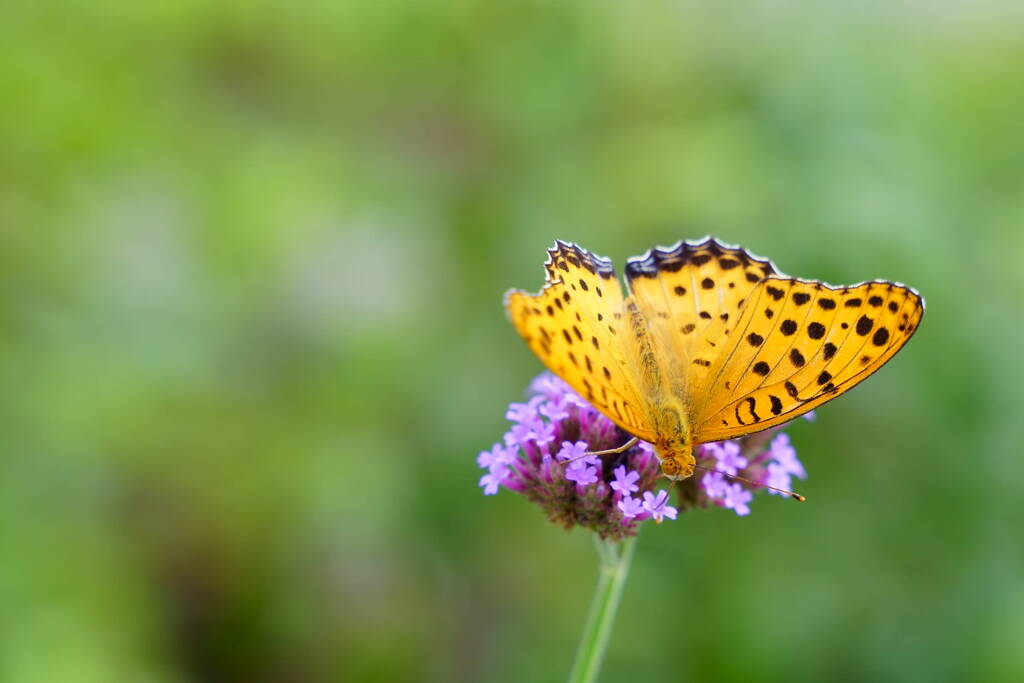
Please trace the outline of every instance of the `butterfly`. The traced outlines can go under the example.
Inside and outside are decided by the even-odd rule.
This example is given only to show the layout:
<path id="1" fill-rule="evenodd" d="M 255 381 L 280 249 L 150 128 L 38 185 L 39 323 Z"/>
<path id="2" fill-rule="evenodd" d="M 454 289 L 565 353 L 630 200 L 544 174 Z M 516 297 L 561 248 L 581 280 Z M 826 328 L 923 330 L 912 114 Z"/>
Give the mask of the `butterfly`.
<path id="1" fill-rule="evenodd" d="M 843 287 L 783 275 L 770 261 L 709 237 L 696 241 L 681 241 L 669 248 L 655 248 L 626 262 L 624 292 L 611 262 L 572 243 L 557 241 L 547 254 L 545 284 L 537 295 L 514 289 L 505 295 L 505 307 L 513 325 L 535 354 L 552 371 L 628 434 L 654 444 L 664 474 L 674 480 L 691 476 L 697 464 L 692 453 L 694 445 L 736 438 L 785 423 L 851 389 L 885 364 L 914 334 L 924 314 L 924 301 L 917 291 L 900 283 L 876 280 Z"/>

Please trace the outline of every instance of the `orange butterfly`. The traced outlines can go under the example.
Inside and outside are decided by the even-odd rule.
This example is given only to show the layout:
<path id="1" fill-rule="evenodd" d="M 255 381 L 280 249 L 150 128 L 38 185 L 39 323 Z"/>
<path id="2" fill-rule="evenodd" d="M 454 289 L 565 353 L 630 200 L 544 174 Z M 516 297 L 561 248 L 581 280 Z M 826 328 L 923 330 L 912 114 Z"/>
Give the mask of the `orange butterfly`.
<path id="1" fill-rule="evenodd" d="M 709 237 L 697 242 L 680 242 L 670 248 L 657 248 L 627 261 L 625 294 L 610 262 L 571 243 L 556 241 L 545 264 L 547 281 L 538 295 L 512 289 L 504 298 L 507 311 L 518 332 L 544 364 L 626 432 L 655 445 L 663 472 L 672 479 L 690 477 L 695 467 L 693 445 L 735 438 L 784 423 L 844 393 L 885 364 L 910 338 L 924 315 L 924 300 L 915 290 L 898 283 L 877 280 L 847 287 L 833 287 L 817 281 L 792 278 L 779 273 L 771 262 Z"/>

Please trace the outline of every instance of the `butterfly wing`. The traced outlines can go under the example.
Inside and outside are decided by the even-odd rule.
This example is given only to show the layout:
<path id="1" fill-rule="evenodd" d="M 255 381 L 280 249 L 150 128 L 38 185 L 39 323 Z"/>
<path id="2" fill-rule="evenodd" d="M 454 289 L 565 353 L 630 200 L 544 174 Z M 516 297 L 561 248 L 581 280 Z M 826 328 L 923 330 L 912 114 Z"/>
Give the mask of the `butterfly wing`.
<path id="1" fill-rule="evenodd" d="M 651 249 L 643 256 L 630 258 L 625 269 L 630 292 L 648 322 L 652 336 L 664 352 L 661 356 L 668 365 L 667 371 L 673 391 L 688 403 L 694 401 L 693 388 L 702 382 L 725 337 L 736 326 L 742 307 L 760 281 L 777 272 L 771 262 L 757 257 L 741 248 L 727 245 L 709 237 L 695 242 L 681 241 L 672 247 Z"/>
<path id="2" fill-rule="evenodd" d="M 636 361 L 629 346 L 622 290 L 611 262 L 574 245 L 558 241 L 549 253 L 546 263 L 546 282 L 540 293 L 534 295 L 514 289 L 506 294 L 505 305 L 510 318 L 519 333 L 542 362 L 605 415 L 626 431 L 650 442 L 657 437 L 648 419 L 635 374 Z"/>
<path id="3" fill-rule="evenodd" d="M 758 284 L 748 296 L 735 327 L 719 350 L 693 395 L 700 398 L 690 407 L 695 443 L 702 443 L 730 439 L 784 423 L 844 393 L 878 370 L 906 343 L 917 328 L 924 313 L 924 301 L 916 291 L 898 283 L 874 281 L 851 287 L 833 288 L 823 284 L 773 275 Z"/>

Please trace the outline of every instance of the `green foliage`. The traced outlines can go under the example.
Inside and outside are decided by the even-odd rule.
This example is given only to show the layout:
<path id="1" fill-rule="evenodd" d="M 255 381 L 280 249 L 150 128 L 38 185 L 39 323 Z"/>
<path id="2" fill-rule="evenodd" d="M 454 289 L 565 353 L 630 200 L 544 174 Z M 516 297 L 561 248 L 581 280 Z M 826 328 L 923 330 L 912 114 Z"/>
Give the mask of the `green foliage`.
<path id="1" fill-rule="evenodd" d="M 0 681 L 363 680 L 559 680 L 566 676 L 596 577 L 590 538 L 548 525 L 534 508 L 508 494 L 483 499 L 473 458 L 504 431 L 503 410 L 540 368 L 503 317 L 503 290 L 540 286 L 544 251 L 556 237 L 573 240 L 618 262 L 653 245 L 711 233 L 771 257 L 787 273 L 845 283 L 876 277 L 904 280 L 925 293 L 929 311 L 916 338 L 884 371 L 791 433 L 810 472 L 806 504 L 760 499 L 751 518 L 698 512 L 643 533 L 605 663 L 604 680 L 1020 680 L 1024 675 L 1024 564 L 1019 539 L 1022 424 L 1024 217 L 1020 7 L 989 2 L 962 4 L 575 3 L 358 0 L 293 4 L 101 1 L 46 4 L 9 0 L 0 10 L 0 447 Z"/>

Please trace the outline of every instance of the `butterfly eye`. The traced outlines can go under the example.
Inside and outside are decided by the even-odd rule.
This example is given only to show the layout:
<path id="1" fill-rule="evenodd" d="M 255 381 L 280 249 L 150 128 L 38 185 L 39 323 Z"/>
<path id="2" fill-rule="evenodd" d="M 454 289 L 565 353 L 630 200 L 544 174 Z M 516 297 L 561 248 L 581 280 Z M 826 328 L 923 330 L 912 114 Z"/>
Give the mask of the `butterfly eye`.
<path id="1" fill-rule="evenodd" d="M 661 472 L 671 479 L 676 478 L 681 470 L 680 464 L 676 458 L 672 457 L 661 459 Z"/>

